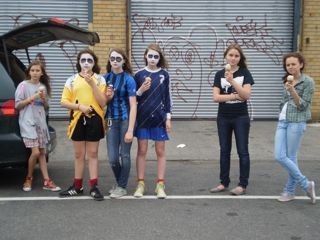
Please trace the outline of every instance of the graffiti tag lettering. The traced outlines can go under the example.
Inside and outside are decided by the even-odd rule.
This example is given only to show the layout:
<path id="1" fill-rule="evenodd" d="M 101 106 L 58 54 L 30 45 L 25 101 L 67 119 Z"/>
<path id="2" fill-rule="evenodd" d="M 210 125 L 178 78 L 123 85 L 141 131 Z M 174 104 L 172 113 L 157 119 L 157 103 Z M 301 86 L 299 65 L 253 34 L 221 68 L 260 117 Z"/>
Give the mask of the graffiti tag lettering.
<path id="1" fill-rule="evenodd" d="M 244 16 L 237 16 L 234 23 L 227 23 L 226 26 L 233 38 L 227 40 L 227 46 L 231 43 L 237 43 L 241 46 L 250 49 L 254 49 L 265 54 L 276 64 L 280 64 L 280 60 L 283 53 L 281 47 L 284 43 L 284 39 L 279 39 L 272 35 L 271 33 L 273 29 L 270 27 L 268 27 L 267 18 L 264 14 L 264 22 L 260 27 L 258 22 L 253 19 L 246 20 Z"/>

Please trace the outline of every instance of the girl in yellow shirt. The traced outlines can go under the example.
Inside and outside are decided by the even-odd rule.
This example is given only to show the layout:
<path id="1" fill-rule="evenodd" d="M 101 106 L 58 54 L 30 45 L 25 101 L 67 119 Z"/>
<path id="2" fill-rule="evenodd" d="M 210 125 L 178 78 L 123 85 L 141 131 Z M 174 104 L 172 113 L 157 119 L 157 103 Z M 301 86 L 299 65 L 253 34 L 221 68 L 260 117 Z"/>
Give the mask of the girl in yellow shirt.
<path id="1" fill-rule="evenodd" d="M 98 188 L 98 149 L 100 139 L 104 138 L 105 130 L 105 123 L 103 113 L 103 109 L 107 100 L 105 94 L 106 83 L 104 78 L 100 74 L 100 68 L 98 64 L 98 59 L 94 52 L 88 48 L 80 52 L 77 57 L 77 62 L 76 66 L 78 73 L 68 78 L 63 91 L 61 101 L 61 106 L 70 110 L 70 123 L 68 129 L 68 137 L 73 141 L 73 145 L 75 157 L 75 170 L 74 183 L 66 190 L 59 193 L 60 197 L 65 197 L 83 195 L 83 189 L 82 184 L 85 165 L 85 155 L 88 159 L 90 182 L 90 194 L 94 199 L 99 201 L 104 199 Z"/>

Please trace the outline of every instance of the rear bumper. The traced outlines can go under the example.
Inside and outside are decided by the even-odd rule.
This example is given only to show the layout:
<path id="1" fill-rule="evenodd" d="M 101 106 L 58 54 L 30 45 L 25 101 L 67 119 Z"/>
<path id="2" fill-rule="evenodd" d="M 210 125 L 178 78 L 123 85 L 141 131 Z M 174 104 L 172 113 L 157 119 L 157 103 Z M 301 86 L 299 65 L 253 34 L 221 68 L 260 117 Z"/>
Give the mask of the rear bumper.
<path id="1" fill-rule="evenodd" d="M 26 148 L 22 139 L 20 135 L 16 133 L 10 133 L 6 134 L 0 134 L 0 167 L 6 167 L 13 166 L 22 165 L 26 166 L 29 158 L 30 156 L 30 149 Z M 55 149 L 57 142 L 56 133 L 54 129 L 50 126 L 49 125 L 50 141 L 47 145 L 46 149 L 46 153 L 47 155 Z"/>
<path id="2" fill-rule="evenodd" d="M 8 134 L 1 134 L 0 137 L 0 166 L 3 167 L 10 166 L 27 164 L 27 161 L 30 155 L 30 150 L 27 149 L 24 144 L 22 139 L 18 134 L 14 133 L 10 133 Z"/>

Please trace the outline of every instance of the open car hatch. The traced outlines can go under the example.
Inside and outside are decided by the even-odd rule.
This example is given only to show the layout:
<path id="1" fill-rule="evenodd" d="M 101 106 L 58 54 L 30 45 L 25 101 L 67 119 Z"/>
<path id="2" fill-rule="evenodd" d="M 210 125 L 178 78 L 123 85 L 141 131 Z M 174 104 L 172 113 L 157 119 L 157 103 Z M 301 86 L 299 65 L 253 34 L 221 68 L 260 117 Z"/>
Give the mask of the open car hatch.
<path id="1" fill-rule="evenodd" d="M 58 40 L 71 40 L 81 42 L 88 45 L 94 45 L 100 42 L 99 35 L 95 32 L 91 32 L 78 27 L 72 24 L 63 21 L 63 20 L 55 18 L 41 18 L 43 19 L 38 19 L 31 22 L 18 27 L 8 32 L 0 37 L 2 44 L 5 44 L 6 49 L 10 52 L 14 50 L 22 49 L 26 49 L 33 46 L 51 41 Z"/>

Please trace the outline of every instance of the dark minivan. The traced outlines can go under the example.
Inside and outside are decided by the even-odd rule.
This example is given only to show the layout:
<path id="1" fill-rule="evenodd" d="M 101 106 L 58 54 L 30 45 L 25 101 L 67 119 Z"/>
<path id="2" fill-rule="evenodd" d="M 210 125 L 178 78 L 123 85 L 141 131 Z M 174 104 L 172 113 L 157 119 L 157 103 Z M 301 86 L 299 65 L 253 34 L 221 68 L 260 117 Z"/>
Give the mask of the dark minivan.
<path id="1" fill-rule="evenodd" d="M 19 165 L 26 166 L 30 153 L 26 148 L 20 135 L 18 119 L 18 113 L 15 108 L 15 103 L 14 98 L 16 88 L 20 82 L 24 80 L 25 76 L 24 72 L 26 67 L 14 54 L 14 50 L 24 49 L 30 63 L 28 48 L 37 45 L 51 41 L 58 40 L 67 40 L 78 41 L 88 45 L 93 45 L 99 42 L 99 35 L 95 32 L 91 32 L 56 18 L 43 18 L 31 22 L 18 27 L 0 36 L 0 167 L 18 166 Z M 56 145 L 56 134 L 53 128 L 49 125 L 51 140 L 47 147 L 47 153 L 52 152 Z"/>

